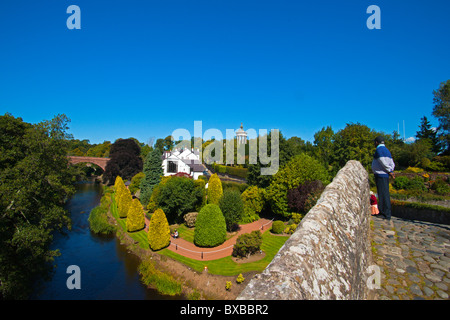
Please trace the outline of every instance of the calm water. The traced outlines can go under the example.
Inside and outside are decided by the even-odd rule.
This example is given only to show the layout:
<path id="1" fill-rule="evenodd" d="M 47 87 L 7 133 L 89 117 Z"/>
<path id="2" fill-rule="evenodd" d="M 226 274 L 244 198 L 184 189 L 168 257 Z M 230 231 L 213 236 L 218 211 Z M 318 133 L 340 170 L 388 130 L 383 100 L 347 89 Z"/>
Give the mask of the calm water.
<path id="1" fill-rule="evenodd" d="M 88 219 L 90 211 L 100 203 L 102 185 L 91 182 L 84 182 L 76 184 L 77 192 L 67 204 L 72 220 L 72 230 L 62 234 L 55 234 L 52 249 L 59 249 L 61 253 L 60 257 L 55 258 L 56 268 L 51 280 L 38 284 L 32 299 L 118 299 L 171 299 L 171 297 L 159 295 L 155 290 L 147 289 L 140 281 L 137 269 L 140 260 L 133 255 L 128 253 L 125 246 L 121 245 L 115 236 L 98 236 L 90 232 Z M 66 280 L 72 275 L 65 272 L 70 265 L 78 265 L 81 272 L 81 289 L 69 290 L 66 285 Z"/>

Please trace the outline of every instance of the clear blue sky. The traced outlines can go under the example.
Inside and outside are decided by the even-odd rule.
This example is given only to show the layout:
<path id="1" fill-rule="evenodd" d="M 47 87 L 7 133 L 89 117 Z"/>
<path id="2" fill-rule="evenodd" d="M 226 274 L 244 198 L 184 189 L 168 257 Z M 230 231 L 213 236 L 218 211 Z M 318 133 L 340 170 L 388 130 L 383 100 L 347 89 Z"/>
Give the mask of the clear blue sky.
<path id="1" fill-rule="evenodd" d="M 93 143 L 130 137 L 145 141 L 151 137 L 165 137 L 177 128 L 185 128 L 193 132 L 193 120 L 203 120 L 203 130 L 238 128 L 243 121 L 245 128 L 264 129 L 279 128 L 286 137 L 298 136 L 306 140 L 313 140 L 313 133 L 330 124 L 336 132 L 350 122 L 360 122 L 376 130 L 391 133 L 405 119 L 407 138 L 416 134 L 421 116 L 427 115 L 435 126 L 437 122 L 432 116 L 432 91 L 450 77 L 450 0 L 415 1 L 345 0 L 290 1 L 276 0 L 149 0 L 145 1 L 129 0 L 53 0 L 39 1 L 1 0 L 0 5 L 0 115 L 9 112 L 33 124 L 63 112 L 72 120 L 70 132 L 78 139 L 88 139 Z M 66 27 L 67 7 L 73 4 L 81 8 L 81 30 L 70 30 Z M 381 8 L 381 30 L 368 30 L 366 8 L 373 3 Z"/>

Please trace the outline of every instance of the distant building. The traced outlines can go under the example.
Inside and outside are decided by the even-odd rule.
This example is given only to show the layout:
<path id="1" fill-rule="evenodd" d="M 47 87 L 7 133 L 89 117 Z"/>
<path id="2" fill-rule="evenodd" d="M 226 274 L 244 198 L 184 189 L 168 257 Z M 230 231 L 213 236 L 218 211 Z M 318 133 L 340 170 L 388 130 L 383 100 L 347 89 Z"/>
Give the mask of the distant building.
<path id="1" fill-rule="evenodd" d="M 243 129 L 243 125 L 241 122 L 241 126 L 240 128 L 236 130 L 236 134 L 237 144 L 246 144 L 247 142 L 247 131 L 246 133 Z"/>
<path id="2" fill-rule="evenodd" d="M 174 175 L 178 173 L 184 173 L 189 175 L 196 181 L 200 175 L 202 175 L 206 168 L 201 162 L 198 150 L 180 149 L 181 150 L 176 149 L 172 151 L 165 151 L 162 156 L 162 165 L 164 176 Z"/>

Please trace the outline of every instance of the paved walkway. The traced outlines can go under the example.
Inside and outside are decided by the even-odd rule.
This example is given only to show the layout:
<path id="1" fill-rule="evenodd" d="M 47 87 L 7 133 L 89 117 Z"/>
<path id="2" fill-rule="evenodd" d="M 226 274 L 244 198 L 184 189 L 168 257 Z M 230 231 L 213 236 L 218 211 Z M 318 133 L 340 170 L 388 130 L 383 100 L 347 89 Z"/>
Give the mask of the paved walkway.
<path id="1" fill-rule="evenodd" d="M 375 263 L 381 268 L 381 288 L 376 291 L 377 299 L 409 300 L 414 299 L 449 299 L 450 293 L 450 226 L 446 225 L 425 222 L 400 219 L 394 217 L 389 221 L 371 216 L 371 234 L 373 258 Z"/>
<path id="2" fill-rule="evenodd" d="M 239 232 L 231 238 L 225 241 L 222 245 L 212 248 L 207 248 L 197 247 L 196 245 L 181 238 L 176 239 L 172 238 L 168 249 L 181 255 L 190 258 L 197 260 L 203 260 L 205 261 L 218 259 L 232 255 L 233 247 L 239 235 L 245 233 L 249 233 L 255 230 L 260 230 L 263 232 L 271 228 L 272 224 L 272 220 L 264 219 L 259 220 L 248 224 L 241 225 Z M 146 217 L 146 230 L 148 230 L 149 221 Z"/>

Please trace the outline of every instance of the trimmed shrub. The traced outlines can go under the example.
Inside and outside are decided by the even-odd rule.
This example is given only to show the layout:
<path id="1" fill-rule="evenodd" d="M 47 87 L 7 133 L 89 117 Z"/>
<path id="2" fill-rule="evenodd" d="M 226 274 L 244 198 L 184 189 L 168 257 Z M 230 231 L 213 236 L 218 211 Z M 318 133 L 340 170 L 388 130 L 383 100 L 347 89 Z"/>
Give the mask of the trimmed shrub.
<path id="1" fill-rule="evenodd" d="M 285 228 L 285 226 L 283 222 L 279 220 L 275 221 L 274 221 L 272 225 L 272 230 L 271 228 L 272 233 L 279 234 L 283 233 L 283 231 Z"/>
<path id="2" fill-rule="evenodd" d="M 234 244 L 232 255 L 235 257 L 248 257 L 253 254 L 259 251 L 262 243 L 262 235 L 259 230 L 255 230 L 250 233 L 246 233 L 239 236 L 236 241 L 235 246 Z"/>
<path id="3" fill-rule="evenodd" d="M 185 225 L 190 228 L 195 227 L 196 219 L 197 221 L 198 212 L 191 212 L 184 215 L 184 217 Z"/>
<path id="4" fill-rule="evenodd" d="M 131 205 L 132 199 L 131 193 L 130 193 L 129 189 L 125 188 L 126 189 L 121 190 L 118 200 L 118 207 L 119 217 L 122 218 L 126 218 L 128 213 L 128 211 Z"/>
<path id="5" fill-rule="evenodd" d="M 128 232 L 132 232 L 142 230 L 145 226 L 145 221 L 144 212 L 141 204 L 140 202 L 137 198 L 132 200 L 130 207 L 128 211 L 127 219 L 126 223 L 127 229 Z"/>
<path id="6" fill-rule="evenodd" d="M 225 219 L 221 211 L 219 206 L 214 204 L 208 204 L 201 209 L 197 217 L 196 225 L 194 233 L 194 242 L 197 246 L 206 247 L 212 247 L 217 246 L 223 243 L 226 239 L 226 224 Z"/>
<path id="7" fill-rule="evenodd" d="M 225 219 L 226 223 L 227 231 L 234 231 L 236 224 L 241 220 L 244 208 L 240 193 L 237 191 L 232 189 L 230 190 L 226 190 L 221 198 L 219 202 L 219 206 Z"/>
<path id="8" fill-rule="evenodd" d="M 157 209 L 152 216 L 149 223 L 148 240 L 149 245 L 152 250 L 156 251 L 166 247 L 170 244 L 170 230 L 168 222 L 165 214 L 163 210 Z"/>
<path id="9" fill-rule="evenodd" d="M 243 216 L 241 220 L 242 222 L 246 223 L 255 221 L 259 219 L 259 214 L 263 209 L 265 204 L 264 199 L 265 190 L 256 186 L 250 186 L 242 193 L 241 198 L 244 205 L 244 209 Z"/>
<path id="10" fill-rule="evenodd" d="M 246 168 L 242 168 L 226 166 L 226 173 L 230 175 L 232 175 L 246 179 L 247 177 L 248 169 Z"/>
<path id="11" fill-rule="evenodd" d="M 222 197 L 223 193 L 222 184 L 220 178 L 216 175 L 218 174 L 213 174 L 210 178 L 208 184 L 207 194 L 208 196 L 207 202 L 210 204 L 218 204 L 221 197 Z"/>

